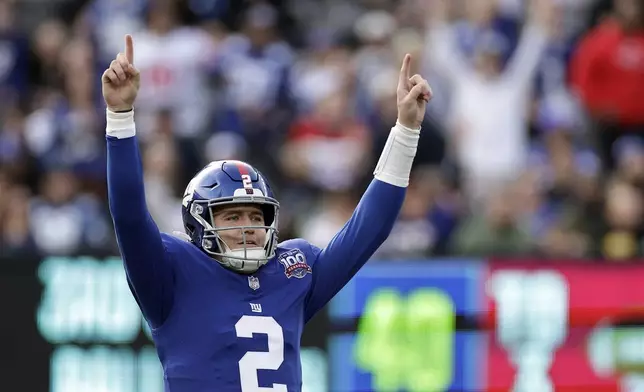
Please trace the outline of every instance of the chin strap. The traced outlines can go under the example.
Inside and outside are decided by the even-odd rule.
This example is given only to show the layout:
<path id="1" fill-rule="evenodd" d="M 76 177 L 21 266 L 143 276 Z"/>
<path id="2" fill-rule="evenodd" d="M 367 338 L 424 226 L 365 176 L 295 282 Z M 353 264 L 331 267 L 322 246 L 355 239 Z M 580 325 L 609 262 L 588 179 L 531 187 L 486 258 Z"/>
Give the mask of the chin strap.
<path id="1" fill-rule="evenodd" d="M 172 234 L 176 237 L 187 242 L 192 242 L 192 240 L 190 236 L 184 232 L 177 231 L 173 231 Z"/>

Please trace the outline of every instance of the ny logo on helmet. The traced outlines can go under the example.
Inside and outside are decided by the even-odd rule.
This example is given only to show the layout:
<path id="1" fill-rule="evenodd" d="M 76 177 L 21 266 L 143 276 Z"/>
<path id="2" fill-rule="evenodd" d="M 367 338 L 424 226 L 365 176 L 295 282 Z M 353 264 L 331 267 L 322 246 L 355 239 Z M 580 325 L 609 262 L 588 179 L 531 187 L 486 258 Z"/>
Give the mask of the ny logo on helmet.
<path id="1" fill-rule="evenodd" d="M 186 188 L 185 192 L 184 193 L 182 201 L 182 206 L 187 207 L 189 202 L 192 200 L 195 189 L 198 182 L 196 179 L 192 179 Z"/>

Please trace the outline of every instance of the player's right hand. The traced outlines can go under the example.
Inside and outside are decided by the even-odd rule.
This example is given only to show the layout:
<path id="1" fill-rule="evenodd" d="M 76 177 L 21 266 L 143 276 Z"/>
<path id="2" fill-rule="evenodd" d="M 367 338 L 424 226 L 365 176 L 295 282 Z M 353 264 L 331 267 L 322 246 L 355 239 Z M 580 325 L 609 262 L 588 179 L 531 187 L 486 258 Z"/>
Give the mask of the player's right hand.
<path id="1" fill-rule="evenodd" d="M 102 74 L 102 91 L 105 102 L 109 110 L 114 111 L 127 111 L 132 109 L 140 86 L 140 74 L 133 64 L 134 51 L 133 46 L 133 40 L 131 35 L 125 35 L 125 53 L 119 53 L 115 59 L 111 62 L 110 67 Z"/>

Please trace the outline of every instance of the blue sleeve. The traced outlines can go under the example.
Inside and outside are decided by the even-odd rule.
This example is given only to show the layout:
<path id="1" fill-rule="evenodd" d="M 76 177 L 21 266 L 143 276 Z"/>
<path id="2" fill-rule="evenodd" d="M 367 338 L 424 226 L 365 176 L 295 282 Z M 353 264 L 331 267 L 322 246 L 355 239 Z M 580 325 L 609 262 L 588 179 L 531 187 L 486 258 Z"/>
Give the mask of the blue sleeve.
<path id="1" fill-rule="evenodd" d="M 129 286 L 144 315 L 153 328 L 160 326 L 166 318 L 172 306 L 173 297 L 174 277 L 170 255 L 165 246 L 158 228 L 149 213 L 146 205 L 141 160 L 136 137 L 120 139 L 107 136 L 107 177 L 109 204 L 118 244 L 124 263 Z"/>
<path id="2" fill-rule="evenodd" d="M 316 255 L 312 264 L 312 275 L 313 283 L 306 302 L 305 321 L 307 321 L 340 291 L 369 259 L 386 239 L 389 235 L 397 218 L 405 196 L 406 188 L 399 187 L 374 179 L 369 186 L 350 219 L 323 250 L 311 245 L 313 254 Z"/>

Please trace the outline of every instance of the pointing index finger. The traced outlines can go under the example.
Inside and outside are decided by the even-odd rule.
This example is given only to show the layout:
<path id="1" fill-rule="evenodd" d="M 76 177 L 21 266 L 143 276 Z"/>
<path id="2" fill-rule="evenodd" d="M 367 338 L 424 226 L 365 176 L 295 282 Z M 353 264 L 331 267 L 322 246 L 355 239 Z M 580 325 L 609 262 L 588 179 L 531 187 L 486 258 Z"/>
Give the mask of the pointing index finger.
<path id="1" fill-rule="evenodd" d="M 405 85 L 410 78 L 410 64 L 411 56 L 408 54 L 406 54 L 403 60 L 400 72 L 399 82 L 401 85 Z"/>
<path id="2" fill-rule="evenodd" d="M 129 63 L 129 64 L 133 65 L 134 55 L 133 40 L 131 35 L 127 34 L 125 37 L 125 47 L 126 45 L 125 51 L 126 57 Z"/>

